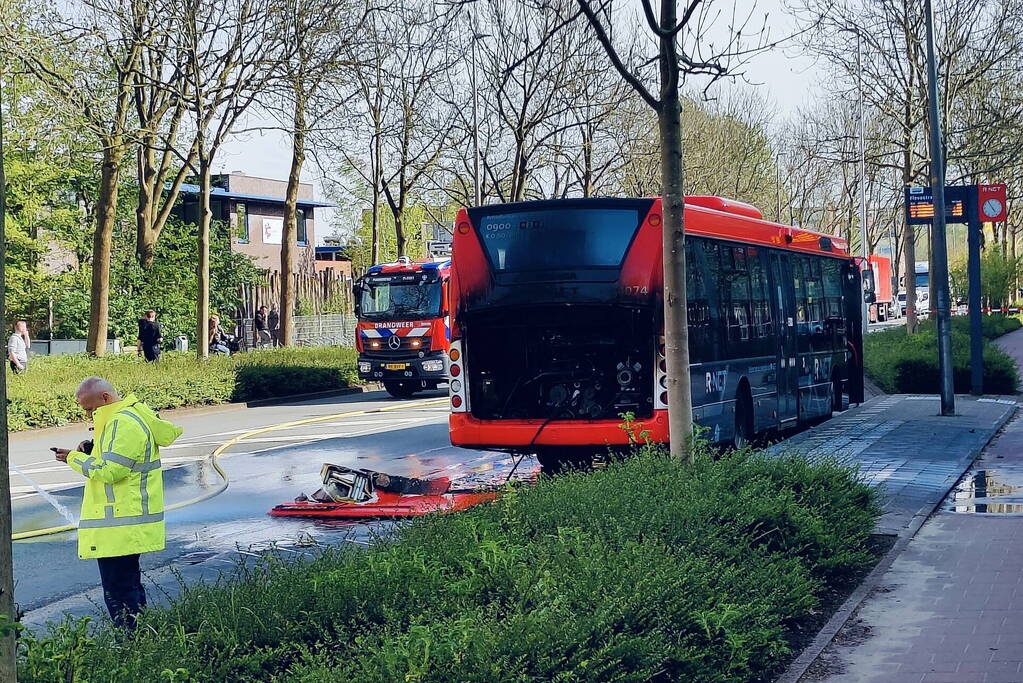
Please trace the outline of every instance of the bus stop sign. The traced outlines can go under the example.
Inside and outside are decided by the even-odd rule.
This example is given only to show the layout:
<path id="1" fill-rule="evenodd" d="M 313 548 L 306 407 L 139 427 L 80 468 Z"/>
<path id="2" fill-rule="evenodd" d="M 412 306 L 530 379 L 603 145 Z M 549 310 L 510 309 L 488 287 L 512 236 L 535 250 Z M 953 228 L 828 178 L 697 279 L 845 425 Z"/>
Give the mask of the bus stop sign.
<path id="1" fill-rule="evenodd" d="M 987 184 L 983 185 L 945 186 L 946 223 L 1003 222 L 1007 219 L 1006 184 Z M 905 188 L 905 204 L 907 225 L 928 225 L 933 223 L 935 210 L 931 188 L 926 186 L 910 186 Z"/>

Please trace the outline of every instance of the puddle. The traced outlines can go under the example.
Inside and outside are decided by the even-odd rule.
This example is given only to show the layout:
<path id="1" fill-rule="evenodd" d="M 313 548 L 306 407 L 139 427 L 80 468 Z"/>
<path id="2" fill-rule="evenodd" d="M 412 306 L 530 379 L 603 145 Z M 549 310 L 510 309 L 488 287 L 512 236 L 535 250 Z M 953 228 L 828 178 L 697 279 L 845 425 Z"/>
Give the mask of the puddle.
<path id="1" fill-rule="evenodd" d="M 1023 515 L 1023 465 L 1012 465 L 989 467 L 987 462 L 977 463 L 974 469 L 968 471 L 946 499 L 942 509 L 954 513 L 1006 515 Z"/>

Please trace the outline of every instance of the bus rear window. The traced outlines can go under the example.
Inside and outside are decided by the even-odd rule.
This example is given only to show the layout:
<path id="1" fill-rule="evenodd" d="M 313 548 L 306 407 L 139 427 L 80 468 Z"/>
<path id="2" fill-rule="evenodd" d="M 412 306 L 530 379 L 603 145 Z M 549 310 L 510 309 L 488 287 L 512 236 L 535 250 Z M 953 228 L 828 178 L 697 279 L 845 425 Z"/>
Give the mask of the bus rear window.
<path id="1" fill-rule="evenodd" d="M 494 269 L 498 271 L 511 271 L 605 267 L 619 267 L 641 220 L 640 211 L 628 209 L 570 209 L 543 210 L 484 216 L 478 222 L 477 229 L 486 252 Z"/>

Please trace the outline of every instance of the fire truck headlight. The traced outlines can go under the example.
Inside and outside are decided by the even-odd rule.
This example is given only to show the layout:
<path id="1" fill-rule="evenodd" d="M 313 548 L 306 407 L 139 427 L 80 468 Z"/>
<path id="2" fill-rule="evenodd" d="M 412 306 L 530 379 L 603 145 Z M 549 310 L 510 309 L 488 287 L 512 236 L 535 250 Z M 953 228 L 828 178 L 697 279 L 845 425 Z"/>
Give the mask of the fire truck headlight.
<path id="1" fill-rule="evenodd" d="M 371 363 L 367 362 L 359 362 L 359 372 L 363 373 L 367 373 L 371 372 Z"/>
<path id="2" fill-rule="evenodd" d="M 444 370 L 444 364 L 443 360 L 436 359 L 434 360 L 427 360 L 422 362 L 422 367 L 423 371 L 430 372 L 436 372 Z"/>
<path id="3" fill-rule="evenodd" d="M 419 339 L 415 339 L 411 340 L 410 345 L 413 348 L 418 348 L 422 345 L 422 341 Z"/>
<path id="4" fill-rule="evenodd" d="M 381 343 L 378 341 L 370 341 L 369 344 L 370 348 L 377 349 L 381 348 Z"/>

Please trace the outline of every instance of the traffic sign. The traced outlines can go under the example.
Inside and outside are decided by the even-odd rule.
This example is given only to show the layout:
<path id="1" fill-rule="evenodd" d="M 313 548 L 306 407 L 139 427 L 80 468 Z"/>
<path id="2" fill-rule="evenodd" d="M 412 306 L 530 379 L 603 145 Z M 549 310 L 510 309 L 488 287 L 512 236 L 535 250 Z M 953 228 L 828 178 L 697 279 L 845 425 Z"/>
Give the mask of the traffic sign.
<path id="1" fill-rule="evenodd" d="M 978 217 L 981 222 L 1004 222 L 1007 218 L 1006 184 L 983 184 L 977 186 L 978 194 Z"/>

